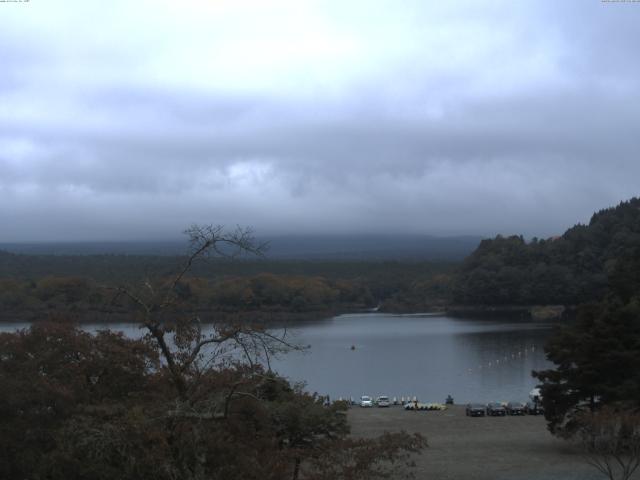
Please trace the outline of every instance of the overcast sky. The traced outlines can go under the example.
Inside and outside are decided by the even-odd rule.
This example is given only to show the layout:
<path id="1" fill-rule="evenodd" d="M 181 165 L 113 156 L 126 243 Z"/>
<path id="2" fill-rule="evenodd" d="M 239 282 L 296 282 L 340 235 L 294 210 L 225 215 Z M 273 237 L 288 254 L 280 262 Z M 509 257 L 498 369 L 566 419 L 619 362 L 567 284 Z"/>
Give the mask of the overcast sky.
<path id="1" fill-rule="evenodd" d="M 493 235 L 497 233 L 550 236 L 578 222 L 587 222 L 592 212 L 640 193 L 640 3 L 577 1 L 396 1 L 139 0 L 81 1 L 33 0 L 22 3 L 0 2 L 0 241 L 156 239 L 176 236 L 193 222 L 254 226 L 258 233 L 355 233 L 378 232 Z"/>

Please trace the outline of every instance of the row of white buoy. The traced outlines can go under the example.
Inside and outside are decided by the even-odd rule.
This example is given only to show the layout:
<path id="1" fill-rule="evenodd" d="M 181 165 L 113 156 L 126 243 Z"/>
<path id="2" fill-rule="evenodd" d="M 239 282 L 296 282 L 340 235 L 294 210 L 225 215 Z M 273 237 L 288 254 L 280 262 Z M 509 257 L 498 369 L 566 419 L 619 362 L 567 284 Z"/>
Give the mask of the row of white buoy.
<path id="1" fill-rule="evenodd" d="M 467 373 L 471 374 L 471 373 L 485 369 L 494 368 L 508 363 L 511 361 L 521 359 L 522 357 L 526 357 L 530 353 L 534 353 L 536 349 L 535 344 L 530 347 L 526 347 L 520 350 L 512 352 L 512 353 L 488 362 L 467 369 Z"/>

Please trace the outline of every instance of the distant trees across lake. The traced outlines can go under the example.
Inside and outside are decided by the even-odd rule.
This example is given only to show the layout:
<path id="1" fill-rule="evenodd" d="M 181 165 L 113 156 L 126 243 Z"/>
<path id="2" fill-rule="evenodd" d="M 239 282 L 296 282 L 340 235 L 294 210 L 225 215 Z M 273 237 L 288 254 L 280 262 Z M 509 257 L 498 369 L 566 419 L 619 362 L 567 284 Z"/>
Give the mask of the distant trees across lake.
<path id="1" fill-rule="evenodd" d="M 484 306 L 577 305 L 602 298 L 613 281 L 622 288 L 635 289 L 629 278 L 640 247 L 640 199 L 635 198 L 594 214 L 588 225 L 576 225 L 557 238 L 525 240 L 522 236 L 497 237 L 480 242 L 478 248 L 461 263 L 420 261 L 330 260 L 213 259 L 193 267 L 193 276 L 181 285 L 186 304 L 191 308 L 217 311 L 322 312 L 331 313 L 379 306 L 384 311 L 403 312 L 445 309 L 451 306 Z M 5 317 L 28 316 L 30 312 L 57 309 L 72 310 L 79 315 L 88 310 L 98 315 L 110 301 L 109 293 L 100 286 L 117 282 L 136 281 L 142 277 L 163 278 L 184 260 L 182 256 L 124 255 L 36 255 L 13 254 L 0 251 L 0 305 Z"/>
<path id="2" fill-rule="evenodd" d="M 455 265 L 424 262 L 323 262 L 297 261 L 223 261 L 213 260 L 194 267 L 195 275 L 181 280 L 178 290 L 182 296 L 181 308 L 210 314 L 259 312 L 266 314 L 290 313 L 301 316 L 369 309 L 386 302 L 393 308 L 409 309 L 418 304 L 443 303 L 448 291 L 444 279 L 449 278 Z M 71 314 L 80 321 L 124 320 L 118 314 L 126 315 L 129 307 L 123 299 L 113 303 L 113 292 L 105 287 L 115 281 L 133 282 L 145 277 L 162 279 L 178 261 L 180 257 L 95 256 L 73 257 L 34 256 L 6 254 L 0 258 L 0 306 L 3 320 L 27 320 L 40 317 L 47 312 Z"/>

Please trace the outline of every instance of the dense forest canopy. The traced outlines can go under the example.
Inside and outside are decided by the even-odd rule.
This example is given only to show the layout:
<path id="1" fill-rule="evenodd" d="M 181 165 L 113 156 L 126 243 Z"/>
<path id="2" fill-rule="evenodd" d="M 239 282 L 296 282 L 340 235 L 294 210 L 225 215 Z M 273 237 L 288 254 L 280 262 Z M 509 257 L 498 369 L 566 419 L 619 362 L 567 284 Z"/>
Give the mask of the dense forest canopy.
<path id="1" fill-rule="evenodd" d="M 181 285 L 187 307 L 203 311 L 250 311 L 328 314 L 378 306 L 387 311 L 423 311 L 461 306 L 484 306 L 577 305 L 603 297 L 615 271 L 619 278 L 624 261 L 640 242 L 640 199 L 634 198 L 617 206 L 594 213 L 588 225 L 576 225 L 557 238 L 525 240 L 522 236 L 498 237 L 481 241 L 478 248 L 461 263 L 418 261 L 260 259 L 213 259 L 194 266 L 191 278 Z M 53 309 L 71 310 L 80 318 L 87 311 L 86 319 L 97 320 L 107 310 L 111 310 L 110 295 L 102 286 L 115 282 L 136 282 L 140 277 L 164 278 L 185 260 L 183 256 L 157 255 L 28 255 L 0 251 L 0 303 L 5 320 L 35 317 Z"/>
<path id="2" fill-rule="evenodd" d="M 528 242 L 521 236 L 497 237 L 491 240 L 483 240 L 475 252 L 464 261 L 455 280 L 452 293 L 454 303 L 472 305 L 511 305 L 554 304 L 575 305 L 603 297 L 607 289 L 609 277 L 616 268 L 640 243 L 640 198 L 634 198 L 615 207 L 602 210 L 593 215 L 588 225 L 577 225 L 567 230 L 562 236 L 545 239 L 534 238 Z"/>
<path id="3" fill-rule="evenodd" d="M 601 242 L 604 249 L 610 253 L 605 264 L 609 280 L 607 291 L 603 299 L 579 305 L 574 322 L 565 322 L 558 328 L 545 347 L 546 356 L 554 365 L 553 369 L 534 372 L 534 376 L 541 382 L 540 386 L 549 428 L 555 434 L 571 437 L 593 426 L 594 415 L 605 407 L 610 409 L 605 418 L 610 417 L 615 420 L 617 415 L 637 415 L 640 405 L 640 241 L 633 245 L 626 242 L 635 236 L 631 234 L 618 235 L 619 243 L 612 247 L 610 242 Z M 604 219 L 610 225 L 615 225 L 606 214 L 595 221 Z M 623 218 L 633 219 L 635 212 L 628 212 Z M 624 205 L 623 211 L 630 206 Z"/>
<path id="4" fill-rule="evenodd" d="M 328 261 L 212 258 L 193 267 L 192 276 L 180 282 L 186 308 L 212 312 L 229 311 L 250 311 L 304 313 L 309 312 L 328 313 L 375 307 L 387 303 L 395 308 L 415 308 L 419 301 L 421 305 L 444 304 L 448 296 L 447 282 L 455 267 L 455 263 L 416 261 Z M 41 318 L 42 313 L 53 310 L 71 312 L 82 320 L 105 320 L 105 313 L 126 312 L 126 308 L 115 308 L 111 301 L 113 295 L 105 286 L 120 282 L 131 283 L 143 278 L 164 278 L 184 261 L 183 256 L 105 255 L 38 255 L 16 254 L 0 251 L 0 304 L 3 318 L 9 320 Z"/>

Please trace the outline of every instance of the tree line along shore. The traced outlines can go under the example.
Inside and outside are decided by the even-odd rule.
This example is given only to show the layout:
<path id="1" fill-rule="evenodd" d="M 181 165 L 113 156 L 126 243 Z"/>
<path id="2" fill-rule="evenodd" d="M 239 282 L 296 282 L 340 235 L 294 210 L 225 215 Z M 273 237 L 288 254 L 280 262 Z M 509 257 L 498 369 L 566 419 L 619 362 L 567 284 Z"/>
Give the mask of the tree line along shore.
<path id="1" fill-rule="evenodd" d="M 538 318 L 554 318 L 580 304 L 602 298 L 611 284 L 628 284 L 629 269 L 640 245 L 640 200 L 635 198 L 616 206 L 595 213 L 587 225 L 576 225 L 557 238 L 525 240 L 521 235 L 482 240 L 474 252 L 461 262 L 389 261 L 272 260 L 268 258 L 214 259 L 194 266 L 191 277 L 181 280 L 179 287 L 185 309 L 202 313 L 249 312 L 268 312 L 273 317 L 311 317 L 377 308 L 381 311 L 400 313 L 428 311 L 444 311 L 461 315 L 504 314 L 529 315 Z M 40 318 L 48 311 L 62 311 L 74 315 L 79 321 L 102 321 L 108 312 L 115 318 L 129 306 L 115 303 L 109 287 L 125 284 L 131 285 L 143 278 L 161 282 L 184 260 L 184 256 L 134 255 L 37 255 L 15 254 L 0 251 L 0 305 L 5 321 Z"/>

